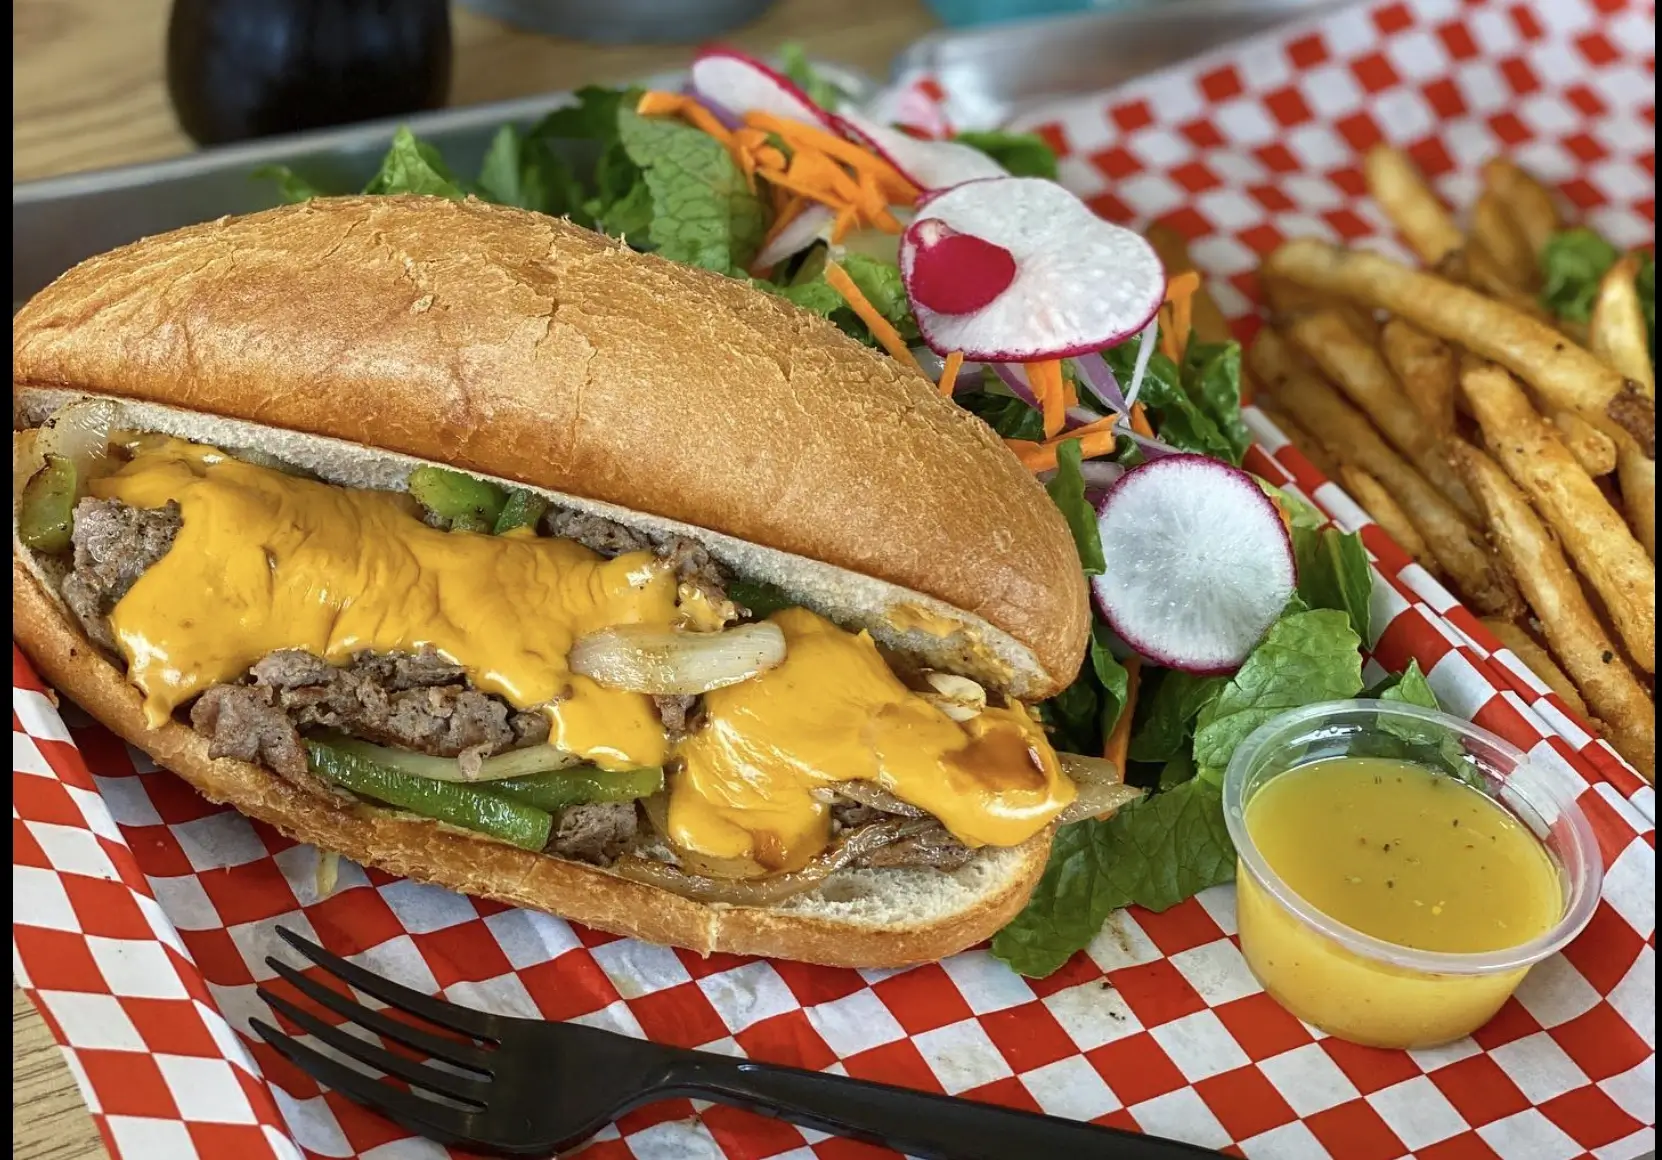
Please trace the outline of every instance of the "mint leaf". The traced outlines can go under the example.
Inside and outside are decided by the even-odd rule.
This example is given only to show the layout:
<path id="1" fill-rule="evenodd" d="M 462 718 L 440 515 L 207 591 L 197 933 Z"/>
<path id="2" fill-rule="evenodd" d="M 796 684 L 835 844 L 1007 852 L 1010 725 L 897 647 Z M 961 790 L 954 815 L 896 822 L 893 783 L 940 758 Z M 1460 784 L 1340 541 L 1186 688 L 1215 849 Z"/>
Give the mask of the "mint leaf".
<path id="1" fill-rule="evenodd" d="M 551 111 L 527 135 L 534 139 L 573 140 L 591 140 L 607 143 L 617 139 L 619 112 L 626 96 L 638 95 L 636 91 L 592 86 L 586 86 L 575 91 L 575 104 Z"/>
<path id="2" fill-rule="evenodd" d="M 666 259 L 725 273 L 749 264 L 766 232 L 767 212 L 721 143 L 698 129 L 672 119 L 641 117 L 628 106 L 618 107 L 618 136 L 629 159 L 642 170 L 651 199 L 652 215 L 648 233 L 654 250 Z"/>
<path id="3" fill-rule="evenodd" d="M 1220 692 L 1225 682 L 1223 678 L 1214 676 L 1196 676 L 1174 670 L 1145 670 L 1136 721 L 1129 749 L 1129 759 L 1135 762 L 1165 763 L 1186 752 L 1194 720 Z"/>
<path id="4" fill-rule="evenodd" d="M 445 164 L 436 147 L 417 139 L 407 127 L 400 126 L 377 173 L 363 191 L 367 194 L 415 194 L 438 196 L 461 201 L 466 195 L 466 190 Z"/>
<path id="5" fill-rule="evenodd" d="M 285 165 L 266 165 L 254 169 L 250 177 L 260 180 L 269 180 L 276 183 L 279 195 L 285 203 L 298 203 L 329 194 Z"/>
<path id="6" fill-rule="evenodd" d="M 1307 608 L 1339 610 L 1346 613 L 1357 636 L 1364 641 L 1369 640 L 1373 574 L 1360 536 L 1331 527 L 1311 529 L 1295 526 L 1291 534 L 1296 560 L 1299 596 Z"/>
<path id="7" fill-rule="evenodd" d="M 992 953 L 1021 974 L 1040 978 L 1060 968 L 1074 953 L 1089 944 L 1112 912 L 1132 904 L 1156 911 L 1167 909 L 1201 890 L 1233 879 L 1236 856 L 1225 825 L 1219 786 L 1194 778 L 1162 793 L 1127 804 L 1105 821 L 1082 821 L 1058 831 L 1047 868 L 1026 908 L 992 940 Z"/>
<path id="8" fill-rule="evenodd" d="M 1036 441 L 1044 439 L 1042 414 L 1022 400 L 1011 395 L 984 391 L 969 391 L 954 396 L 959 405 L 977 415 L 1003 438 Z"/>
<path id="9" fill-rule="evenodd" d="M 1046 490 L 1064 517 L 1072 533 L 1084 573 L 1089 576 L 1101 575 L 1106 567 L 1095 510 L 1086 497 L 1082 468 L 1082 448 L 1079 440 L 1068 440 L 1057 447 L 1057 473 L 1046 485 Z"/>
<path id="10" fill-rule="evenodd" d="M 1058 176 L 1058 160 L 1056 154 L 1042 137 L 1032 134 L 991 131 L 967 131 L 956 134 L 951 140 L 979 150 L 990 157 L 1013 176 L 1042 178 L 1055 181 Z"/>
<path id="11" fill-rule="evenodd" d="M 1219 778 L 1236 747 L 1255 729 L 1284 710 L 1318 702 L 1352 698 L 1362 689 L 1360 639 L 1343 612 L 1320 609 L 1288 615 L 1274 625 L 1236 673 L 1198 716 L 1193 758 L 1205 777 Z"/>
<path id="12" fill-rule="evenodd" d="M 1237 342 L 1205 343 L 1194 341 L 1192 337 L 1185 351 L 1181 378 L 1186 391 L 1199 410 L 1209 418 L 1231 449 L 1230 462 L 1239 466 L 1254 438 L 1241 418 L 1241 348 Z"/>
<path id="13" fill-rule="evenodd" d="M 1555 234 L 1545 245 L 1540 256 L 1543 284 L 1540 300 L 1553 314 L 1564 320 L 1584 323 L 1589 321 L 1601 278 L 1619 258 L 1618 251 L 1592 229 L 1577 227 Z"/>
<path id="14" fill-rule="evenodd" d="M 786 42 L 780 46 L 779 52 L 783 74 L 801 89 L 813 103 L 828 111 L 835 111 L 850 100 L 849 94 L 819 73 L 810 63 L 802 46 L 795 42 Z"/>

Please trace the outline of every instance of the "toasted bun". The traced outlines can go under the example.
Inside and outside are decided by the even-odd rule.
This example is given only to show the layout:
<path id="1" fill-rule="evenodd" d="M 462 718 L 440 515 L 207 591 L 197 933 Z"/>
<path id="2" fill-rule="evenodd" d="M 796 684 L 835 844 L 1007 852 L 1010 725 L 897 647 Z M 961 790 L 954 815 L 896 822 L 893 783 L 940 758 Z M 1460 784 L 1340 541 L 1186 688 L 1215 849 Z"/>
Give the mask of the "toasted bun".
<path id="1" fill-rule="evenodd" d="M 926 380 L 841 334 L 833 325 L 733 279 L 638 254 L 607 238 L 536 213 L 436 197 L 333 198 L 188 228 L 142 241 L 80 264 L 32 300 L 14 318 L 14 383 L 116 395 L 361 444 L 680 522 L 909 591 L 956 611 L 972 672 L 1019 697 L 1037 700 L 1066 686 L 1076 673 L 1090 632 L 1086 587 L 1069 531 L 1054 504 L 984 423 L 939 396 Z M 847 592 L 833 600 L 877 623 L 886 618 L 865 593 Z M 886 635 L 915 650 L 927 647 L 901 617 Z"/>
<path id="2" fill-rule="evenodd" d="M 299 840 L 405 877 L 560 915 L 599 930 L 695 950 L 762 955 L 850 967 L 898 966 L 943 958 L 988 937 L 1020 911 L 1045 866 L 1050 834 L 1042 833 L 1020 847 L 983 851 L 966 867 L 950 874 L 928 869 L 843 872 L 818 889 L 771 910 L 709 906 L 579 863 L 530 852 L 443 825 L 329 795 L 305 792 L 256 764 L 208 757 L 208 742 L 182 723 L 147 728 L 138 691 L 67 619 L 24 560 L 14 552 L 14 633 L 45 679 L 111 729 L 215 802 L 225 802 Z"/>

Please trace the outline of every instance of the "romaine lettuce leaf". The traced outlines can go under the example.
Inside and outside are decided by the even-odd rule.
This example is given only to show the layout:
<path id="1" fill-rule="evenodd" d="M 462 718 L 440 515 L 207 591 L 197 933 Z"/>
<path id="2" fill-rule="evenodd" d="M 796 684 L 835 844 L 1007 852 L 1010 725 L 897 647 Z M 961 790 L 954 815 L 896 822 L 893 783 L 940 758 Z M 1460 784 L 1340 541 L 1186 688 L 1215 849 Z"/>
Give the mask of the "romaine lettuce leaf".
<path id="1" fill-rule="evenodd" d="M 1369 640 L 1373 574 L 1359 534 L 1343 532 L 1332 526 L 1315 529 L 1294 525 L 1291 534 L 1297 569 L 1297 593 L 1306 608 L 1339 610 L 1346 613 L 1357 636 L 1364 642 Z"/>
<path id="2" fill-rule="evenodd" d="M 1096 512 L 1086 496 L 1084 479 L 1081 471 L 1082 457 L 1080 440 L 1067 440 L 1057 447 L 1057 474 L 1046 484 L 1046 490 L 1064 517 L 1072 533 L 1084 573 L 1089 576 L 1101 575 L 1106 567 L 1098 528 Z"/>

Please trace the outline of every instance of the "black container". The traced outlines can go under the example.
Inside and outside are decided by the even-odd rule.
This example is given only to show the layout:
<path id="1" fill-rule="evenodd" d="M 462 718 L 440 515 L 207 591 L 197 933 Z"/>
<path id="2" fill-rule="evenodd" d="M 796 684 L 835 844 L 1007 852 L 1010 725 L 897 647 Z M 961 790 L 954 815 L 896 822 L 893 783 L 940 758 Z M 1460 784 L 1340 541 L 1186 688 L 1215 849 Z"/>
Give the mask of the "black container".
<path id="1" fill-rule="evenodd" d="M 168 31 L 167 77 L 170 96 L 182 128 L 196 143 L 207 145 L 400 115 L 442 107 L 449 92 L 452 47 L 447 0 L 174 0 Z"/>

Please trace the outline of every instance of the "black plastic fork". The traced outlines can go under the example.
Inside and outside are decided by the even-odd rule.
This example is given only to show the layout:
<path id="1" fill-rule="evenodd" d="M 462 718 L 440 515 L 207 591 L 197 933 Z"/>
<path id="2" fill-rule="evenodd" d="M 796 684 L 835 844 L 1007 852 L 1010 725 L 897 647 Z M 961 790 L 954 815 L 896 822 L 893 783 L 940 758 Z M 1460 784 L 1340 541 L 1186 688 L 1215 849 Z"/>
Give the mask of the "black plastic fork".
<path id="1" fill-rule="evenodd" d="M 655 1044 L 583 1025 L 493 1015 L 432 998 L 341 959 L 280 926 L 276 932 L 295 950 L 332 975 L 393 1008 L 474 1042 L 432 1032 L 356 1002 L 273 957 L 266 962 L 295 989 L 352 1023 L 451 1066 L 444 1069 L 411 1059 L 328 1023 L 263 986 L 257 992 L 272 1009 L 344 1056 L 410 1084 L 410 1091 L 348 1066 L 255 1018 L 250 1024 L 262 1038 L 313 1078 L 411 1131 L 441 1143 L 506 1156 L 545 1156 L 575 1146 L 632 1108 L 668 1098 L 687 1097 L 736 1106 L 819 1131 L 876 1143 L 925 1160 L 1022 1160 L 1043 1156 L 1113 1160 L 1174 1160 L 1219 1154 L 1199 1147 L 1073 1121 L 844 1077 Z M 446 1103 L 416 1093 L 418 1088 L 445 1098 Z"/>

